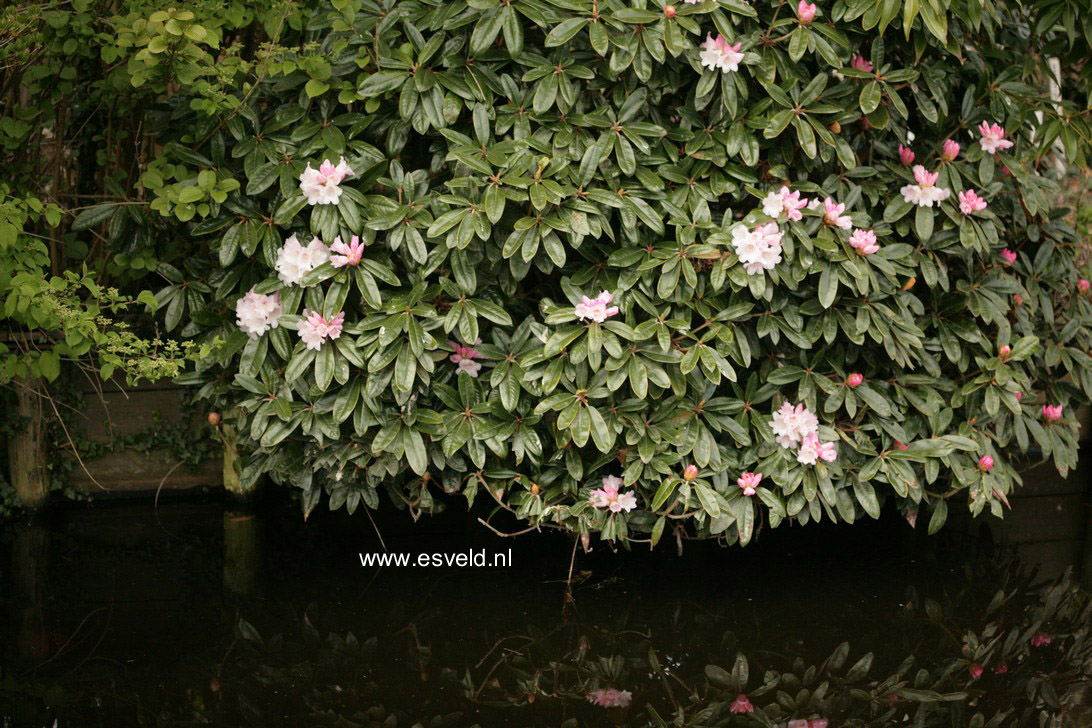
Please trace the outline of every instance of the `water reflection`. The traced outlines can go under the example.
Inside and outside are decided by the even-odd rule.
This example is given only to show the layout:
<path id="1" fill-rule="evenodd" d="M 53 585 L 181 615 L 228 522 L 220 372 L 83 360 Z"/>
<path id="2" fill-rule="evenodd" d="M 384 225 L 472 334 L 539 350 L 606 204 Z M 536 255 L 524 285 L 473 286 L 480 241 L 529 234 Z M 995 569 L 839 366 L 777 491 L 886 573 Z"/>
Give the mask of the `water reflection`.
<path id="1" fill-rule="evenodd" d="M 663 553 L 610 554 L 603 546 L 577 560 L 571 605 L 563 599 L 570 543 L 558 538 L 497 539 L 463 523 L 474 518 L 458 514 L 383 535 L 389 548 L 414 552 L 515 547 L 515 566 L 508 569 L 361 569 L 357 553 L 381 547 L 367 522 L 326 513 L 304 527 L 294 510 L 278 503 L 252 514 L 207 503 L 93 509 L 57 515 L 47 522 L 16 528 L 6 544 L 4 666 L 0 681 L 0 719 L 10 726 L 173 725 L 352 726 L 791 726 L 1092 726 L 1087 688 L 1092 677 L 1092 606 L 1071 576 L 1037 586 L 1035 571 L 1012 553 L 952 535 L 927 539 L 893 520 L 865 526 L 774 531 L 744 553 L 695 544 L 682 559 Z M 397 525 L 397 512 L 378 522 Z"/>

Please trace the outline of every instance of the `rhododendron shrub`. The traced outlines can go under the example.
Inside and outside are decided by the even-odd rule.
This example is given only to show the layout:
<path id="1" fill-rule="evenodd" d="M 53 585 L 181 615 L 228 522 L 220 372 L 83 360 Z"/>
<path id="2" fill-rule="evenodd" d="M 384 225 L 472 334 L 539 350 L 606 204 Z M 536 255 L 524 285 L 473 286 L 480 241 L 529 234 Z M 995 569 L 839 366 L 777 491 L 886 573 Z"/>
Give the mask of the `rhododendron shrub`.
<path id="1" fill-rule="evenodd" d="M 173 164 L 209 168 L 244 184 L 184 225 L 203 250 L 186 259 L 188 335 L 224 342 L 190 379 L 236 429 L 247 483 L 265 475 L 301 491 L 304 508 L 378 506 L 381 493 L 415 513 L 443 507 L 457 496 L 511 512 L 521 520 L 625 542 L 710 537 L 747 543 L 760 527 L 879 516 L 884 503 L 936 529 L 956 502 L 1000 515 L 1028 458 L 1048 457 L 1064 472 L 1076 462 L 1077 407 L 1092 393 L 1092 306 L 1075 251 L 1080 241 L 1051 203 L 1056 139 L 1071 165 L 1084 165 L 1089 135 L 1080 69 L 1064 66 L 1060 100 L 1048 102 L 1048 55 L 1071 41 L 1023 3 L 964 1 L 905 3 L 871 0 L 804 3 L 708 0 L 665 7 L 642 2 L 402 2 L 319 6 L 304 30 L 285 29 L 273 62 L 224 81 L 232 110 L 207 116 L 175 98 L 172 123 L 156 129 Z"/>

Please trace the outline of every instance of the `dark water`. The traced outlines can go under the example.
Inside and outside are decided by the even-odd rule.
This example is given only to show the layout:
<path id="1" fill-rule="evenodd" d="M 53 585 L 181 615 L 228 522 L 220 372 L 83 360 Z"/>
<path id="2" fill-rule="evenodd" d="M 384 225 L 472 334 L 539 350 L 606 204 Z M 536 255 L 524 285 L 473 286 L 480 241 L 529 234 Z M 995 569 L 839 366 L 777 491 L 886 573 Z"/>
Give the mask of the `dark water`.
<path id="1" fill-rule="evenodd" d="M 1092 640 L 1083 537 L 1025 539 L 1024 555 L 958 520 L 932 538 L 894 516 L 850 527 L 779 528 L 743 550 L 687 541 L 680 557 L 674 547 L 620 554 L 601 544 L 575 558 L 571 593 L 566 588 L 574 542 L 559 533 L 498 538 L 459 509 L 414 523 L 394 509 L 375 516 L 388 550 L 413 554 L 478 550 L 512 557 L 507 567 L 362 567 L 359 554 L 384 551 L 367 517 L 317 511 L 305 525 L 293 503 L 274 495 L 246 513 L 216 500 L 150 504 L 103 503 L 59 510 L 35 522 L 7 527 L 3 542 L 1 726 L 412 726 L 794 726 L 826 719 L 828 726 L 1091 726 Z M 742 692 L 756 712 L 731 712 Z M 1041 631 L 1051 642 L 1032 647 L 1030 638 Z M 588 697 L 622 703 L 614 708 L 594 704 Z"/>

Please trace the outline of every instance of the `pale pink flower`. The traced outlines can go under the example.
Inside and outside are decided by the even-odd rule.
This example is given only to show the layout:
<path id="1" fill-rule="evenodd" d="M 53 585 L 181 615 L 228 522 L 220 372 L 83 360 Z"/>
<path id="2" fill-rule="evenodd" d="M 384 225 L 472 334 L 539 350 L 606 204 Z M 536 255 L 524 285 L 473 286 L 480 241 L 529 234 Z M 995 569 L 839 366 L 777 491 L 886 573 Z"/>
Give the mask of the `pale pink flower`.
<path id="1" fill-rule="evenodd" d="M 618 690 L 613 688 L 597 689 L 589 693 L 587 697 L 588 701 L 595 705 L 606 708 L 618 707 L 621 708 L 627 707 L 631 702 L 632 696 L 631 692 L 626 690 Z"/>
<path id="2" fill-rule="evenodd" d="M 797 11 L 799 22 L 803 25 L 808 25 L 813 21 L 817 11 L 817 4 L 810 4 L 804 0 L 799 0 Z"/>
<path id="3" fill-rule="evenodd" d="M 901 143 L 898 147 L 898 152 L 901 164 L 905 166 L 908 166 L 912 164 L 915 158 L 915 153 L 908 147 L 904 147 Z"/>
<path id="4" fill-rule="evenodd" d="M 855 229 L 849 239 L 850 245 L 856 250 L 859 255 L 867 256 L 877 252 L 880 248 L 877 242 L 877 238 L 873 230 Z"/>
<path id="5" fill-rule="evenodd" d="M 851 58 L 850 64 L 852 68 L 865 72 L 871 72 L 874 70 L 872 64 L 861 55 L 859 54 L 854 54 Z"/>
<path id="6" fill-rule="evenodd" d="M 744 472 L 737 480 L 737 484 L 742 490 L 744 496 L 752 496 L 756 494 L 756 489 L 760 483 L 763 477 L 762 473 L 750 472 Z"/>
<path id="7" fill-rule="evenodd" d="M 309 311 L 305 309 L 302 313 L 303 317 L 297 326 L 298 333 L 301 339 L 305 344 L 307 349 L 320 350 L 325 340 L 329 339 L 333 340 L 339 338 L 342 332 L 345 315 L 343 311 L 328 319 L 323 318 L 319 311 Z"/>
<path id="8" fill-rule="evenodd" d="M 256 339 L 270 329 L 277 328 L 282 309 L 278 294 L 257 294 L 253 286 L 245 296 L 237 300 L 236 305 L 237 326 L 252 339 Z"/>
<path id="9" fill-rule="evenodd" d="M 1052 644 L 1052 639 L 1051 635 L 1043 631 L 1038 631 L 1028 640 L 1033 647 L 1038 647 Z"/>
<path id="10" fill-rule="evenodd" d="M 730 44 L 720 33 L 715 40 L 711 35 L 707 33 L 707 39 L 703 44 L 699 55 L 702 65 L 707 68 L 715 70 L 719 69 L 724 72 L 738 72 L 739 64 L 744 58 L 744 54 L 740 52 L 742 43 Z"/>
<path id="11" fill-rule="evenodd" d="M 946 162 L 952 162 L 958 157 L 961 147 L 958 143 L 950 139 L 944 142 L 943 145 L 941 159 Z"/>
<path id="12" fill-rule="evenodd" d="M 1017 259 L 1017 253 L 1016 253 L 1006 248 L 1005 247 L 1000 254 L 1004 262 L 1004 266 L 1010 266 L 1014 264 Z"/>
<path id="13" fill-rule="evenodd" d="M 695 465 L 691 464 L 685 467 L 683 471 L 683 479 L 687 481 L 692 481 L 696 480 L 699 474 L 699 469 Z"/>
<path id="14" fill-rule="evenodd" d="M 481 364 L 475 361 L 476 358 L 485 358 L 471 346 L 463 346 L 454 341 L 447 342 L 455 349 L 455 353 L 450 356 L 449 360 L 457 365 L 459 373 L 465 373 L 472 377 L 476 378 L 481 368 Z M 480 338 L 473 344 L 475 345 L 480 344 Z"/>
<path id="15" fill-rule="evenodd" d="M 951 190 L 935 186 L 940 173 L 931 173 L 921 165 L 914 165 L 913 172 L 917 185 L 905 185 L 901 190 L 905 201 L 923 207 L 931 207 L 935 204 L 948 198 Z"/>
<path id="16" fill-rule="evenodd" d="M 969 666 L 969 672 L 972 679 L 977 679 L 984 673 L 984 667 L 980 664 L 974 663 Z"/>
<path id="17" fill-rule="evenodd" d="M 827 197 L 823 202 L 824 210 L 824 224 L 829 226 L 836 227 L 843 229 L 850 229 L 852 226 L 852 221 L 850 217 L 842 214 L 845 209 L 845 204 L 835 203 L 832 198 Z"/>
<path id="18" fill-rule="evenodd" d="M 747 273 L 752 275 L 761 273 L 772 268 L 781 261 L 781 245 L 782 233 L 775 221 L 748 230 L 745 225 L 737 225 L 732 231 L 732 243 L 740 263 L 742 263 Z"/>
<path id="19" fill-rule="evenodd" d="M 329 249 L 316 237 L 306 246 L 301 245 L 296 236 L 292 235 L 287 239 L 282 247 L 278 252 L 275 266 L 279 279 L 287 285 L 294 285 L 299 283 L 306 274 L 329 259 Z"/>
<path id="20" fill-rule="evenodd" d="M 343 243 L 340 237 L 336 237 L 334 242 L 330 248 L 331 252 L 336 254 L 330 256 L 330 260 L 333 267 L 338 268 L 346 266 L 356 266 L 360 263 L 365 247 L 360 241 L 358 236 L 352 235 L 349 244 Z"/>
<path id="21" fill-rule="evenodd" d="M 832 463 L 837 457 L 836 445 L 832 442 L 823 443 L 819 439 L 818 432 L 812 432 L 804 436 L 796 459 L 802 464 L 813 465 L 819 460 Z"/>
<path id="22" fill-rule="evenodd" d="M 342 157 L 336 166 L 328 159 L 324 160 L 317 171 L 309 165 L 300 176 L 300 188 L 310 205 L 323 204 L 338 204 L 342 191 L 339 186 L 343 179 L 353 175 L 352 170 Z"/>
<path id="23" fill-rule="evenodd" d="M 730 712 L 734 714 L 754 713 L 754 707 L 746 695 L 741 693 L 737 697 L 730 705 Z"/>
<path id="24" fill-rule="evenodd" d="M 808 198 L 802 198 L 799 191 L 790 191 L 787 185 L 776 191 L 770 191 L 763 201 L 763 211 L 767 216 L 776 218 L 783 214 L 791 221 L 799 221 L 803 218 L 801 210 L 808 205 Z"/>
<path id="25" fill-rule="evenodd" d="M 994 465 L 994 461 L 992 457 L 988 455 L 984 455 L 979 459 L 978 464 L 978 469 L 983 472 L 988 472 Z"/>
<path id="26" fill-rule="evenodd" d="M 851 388 L 855 388 L 862 384 L 864 380 L 863 374 L 857 373 L 850 373 L 846 378 L 846 382 L 847 386 Z"/>
<path id="27" fill-rule="evenodd" d="M 983 121 L 978 129 L 981 135 L 980 144 L 983 150 L 990 154 L 996 154 L 997 151 L 1010 148 L 1014 145 L 1012 141 L 1004 139 L 1005 135 L 1005 130 L 999 125 Z"/>
<path id="28" fill-rule="evenodd" d="M 771 427 L 779 445 L 789 448 L 798 446 L 806 435 L 817 432 L 819 424 L 817 417 L 802 404 L 794 406 L 786 401 L 772 416 Z"/>
<path id="29" fill-rule="evenodd" d="M 613 514 L 624 511 L 628 512 L 636 508 L 637 504 L 634 492 L 620 493 L 619 489 L 624 485 L 622 479 L 614 475 L 604 477 L 602 481 L 602 488 L 592 490 L 589 501 L 594 508 L 608 508 Z"/>
<path id="30" fill-rule="evenodd" d="M 609 305 L 613 300 L 613 295 L 606 291 L 601 291 L 595 299 L 582 295 L 582 302 L 577 304 L 574 311 L 576 316 L 580 319 L 602 323 L 608 318 L 619 313 L 618 307 Z"/>
<path id="31" fill-rule="evenodd" d="M 1042 410 L 1042 415 L 1045 420 L 1050 423 L 1059 421 L 1061 419 L 1064 405 L 1043 405 Z"/>
<path id="32" fill-rule="evenodd" d="M 1083 294 L 1088 292 L 1090 287 L 1090 282 L 1087 280 L 1082 278 L 1077 281 L 1077 288 L 1079 292 Z"/>
<path id="33" fill-rule="evenodd" d="M 987 202 L 982 198 L 972 189 L 967 191 L 958 193 L 959 205 L 959 210 L 966 216 L 987 208 Z"/>

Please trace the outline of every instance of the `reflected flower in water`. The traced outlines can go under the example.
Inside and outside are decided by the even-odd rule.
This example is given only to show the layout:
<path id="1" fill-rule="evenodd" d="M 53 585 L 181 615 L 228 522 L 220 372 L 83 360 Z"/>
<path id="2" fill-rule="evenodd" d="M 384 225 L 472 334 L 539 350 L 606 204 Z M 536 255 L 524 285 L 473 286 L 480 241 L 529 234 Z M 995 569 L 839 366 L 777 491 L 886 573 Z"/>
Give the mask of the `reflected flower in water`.
<path id="1" fill-rule="evenodd" d="M 633 696 L 629 690 L 618 690 L 614 688 L 606 688 L 592 691 L 587 696 L 588 701 L 595 705 L 607 708 L 616 707 L 623 708 L 629 706 Z"/>

